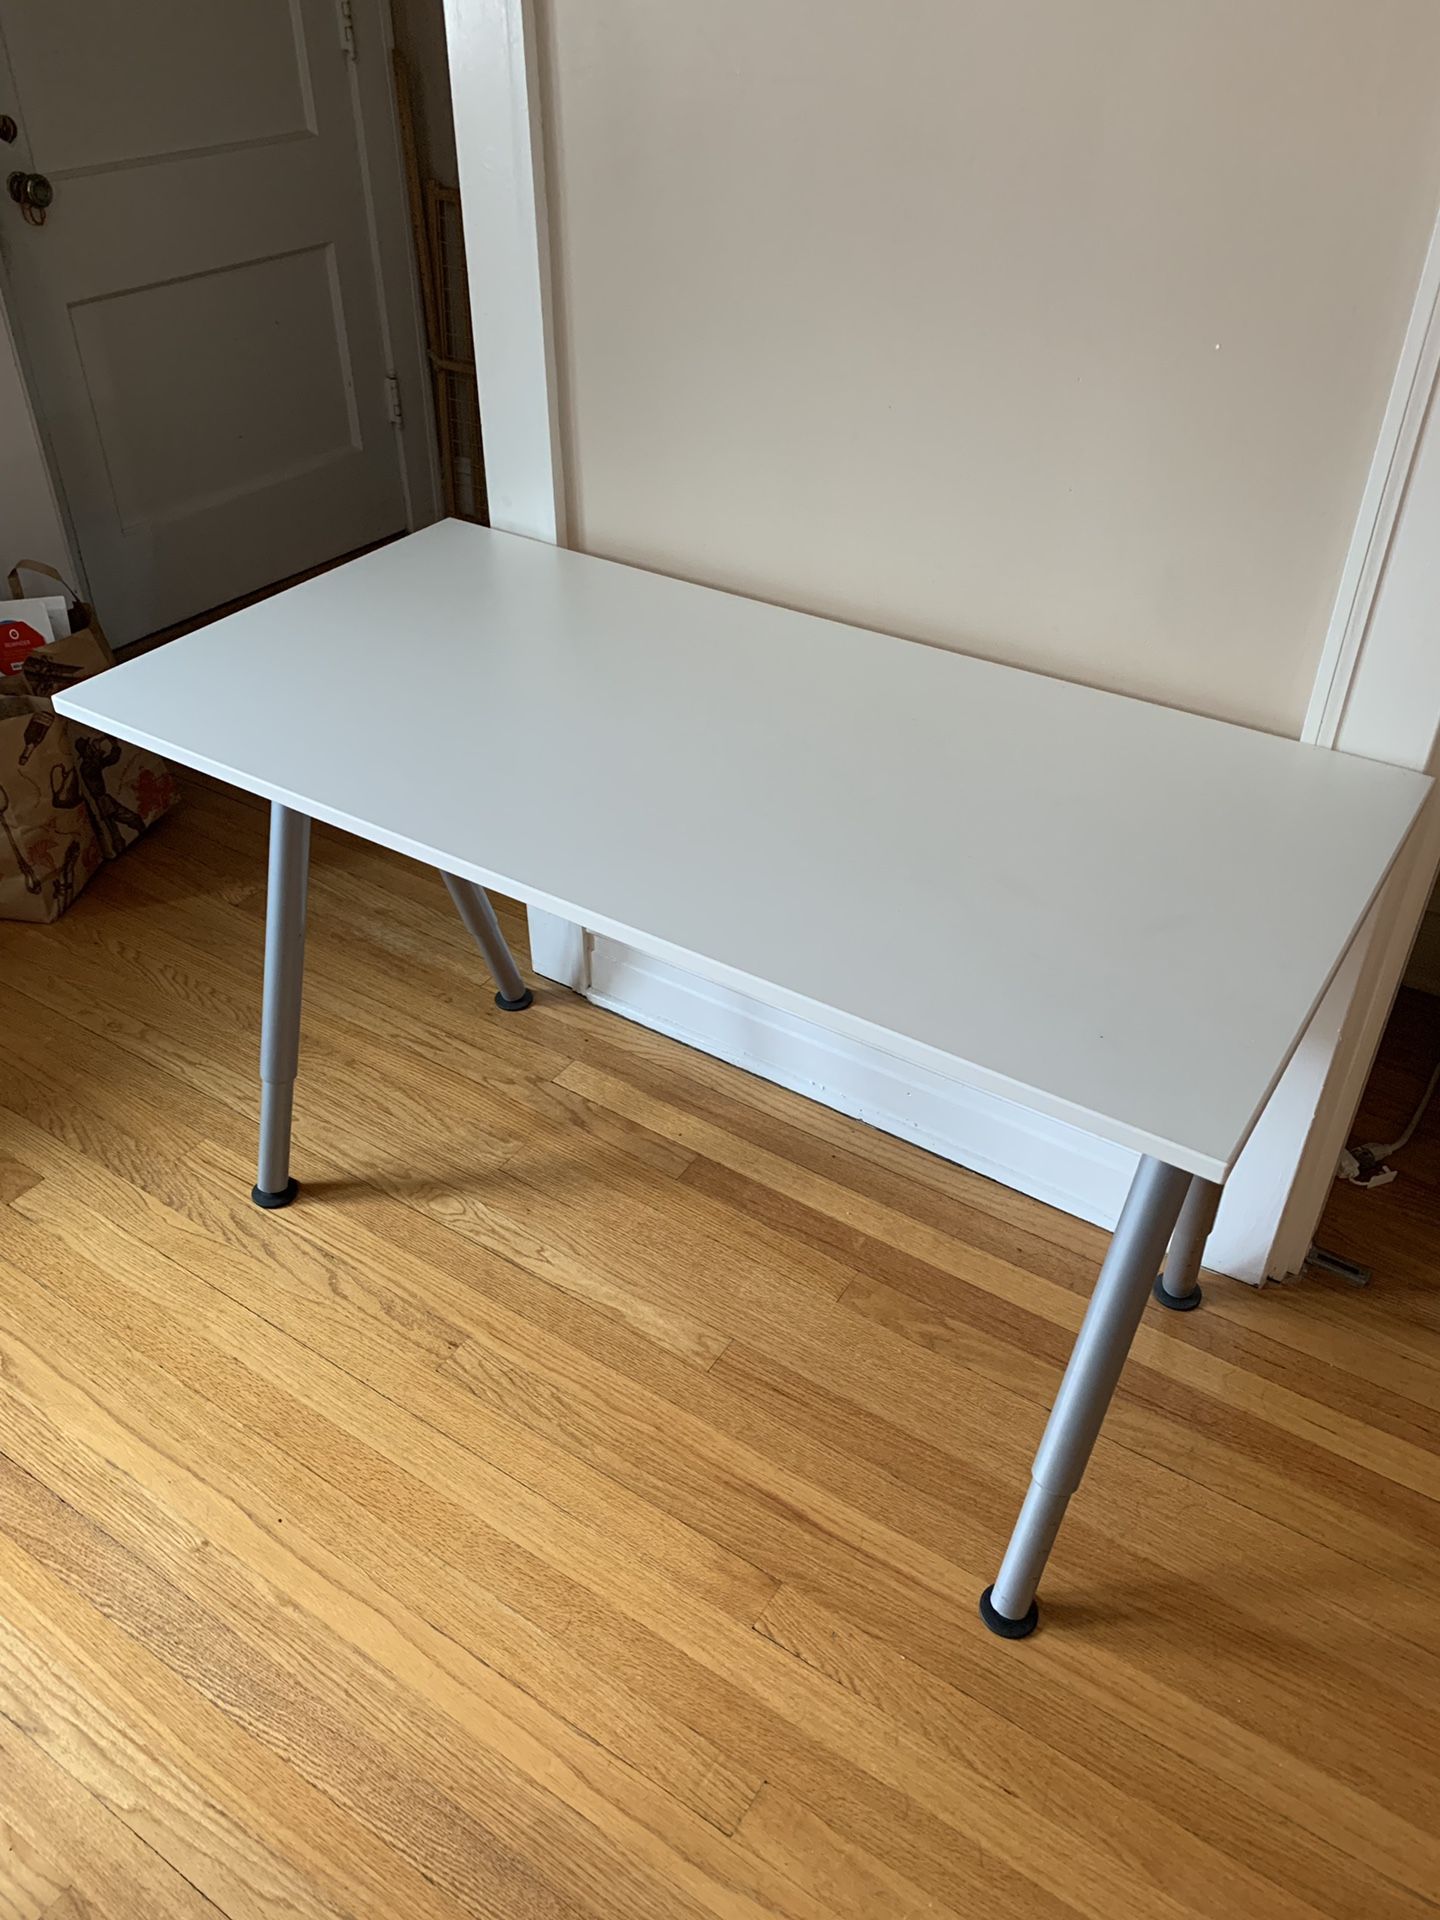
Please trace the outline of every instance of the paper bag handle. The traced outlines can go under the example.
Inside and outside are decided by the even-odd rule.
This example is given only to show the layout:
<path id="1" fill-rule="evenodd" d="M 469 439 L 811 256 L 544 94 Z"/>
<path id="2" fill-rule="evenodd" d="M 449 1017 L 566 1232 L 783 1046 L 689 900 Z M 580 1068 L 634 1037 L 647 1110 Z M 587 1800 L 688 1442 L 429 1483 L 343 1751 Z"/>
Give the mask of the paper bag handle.
<path id="1" fill-rule="evenodd" d="M 81 597 L 51 565 L 22 558 L 12 568 L 8 576 L 8 583 L 11 595 L 16 598 L 25 598 L 20 582 L 20 575 L 25 571 L 45 576 L 64 588 L 76 605 L 83 604 Z"/>

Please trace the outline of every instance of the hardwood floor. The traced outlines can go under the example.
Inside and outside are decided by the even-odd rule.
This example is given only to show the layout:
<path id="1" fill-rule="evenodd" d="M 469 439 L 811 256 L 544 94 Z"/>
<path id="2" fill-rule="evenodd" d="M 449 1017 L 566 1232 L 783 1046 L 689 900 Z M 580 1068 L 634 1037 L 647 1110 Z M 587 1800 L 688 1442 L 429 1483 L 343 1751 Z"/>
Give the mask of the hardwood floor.
<path id="1" fill-rule="evenodd" d="M 1022 1645 L 989 1638 L 974 1607 L 997 1562 L 1102 1243 L 1093 1230 L 548 989 L 525 1015 L 503 1015 L 435 877 L 379 851 L 317 831 L 296 1163 L 303 1201 L 279 1216 L 251 1207 L 263 810 L 193 782 L 181 811 L 97 879 L 55 928 L 0 927 L 5 983 L 0 1172 L 0 1915 L 551 1920 L 908 1920 L 912 1916 L 1387 1920 L 1430 1913 L 1440 1885 L 1440 1334 L 1433 1281 L 1252 1291 L 1215 1280 L 1200 1315 L 1150 1315 L 1045 1585 L 1046 1628 Z"/>

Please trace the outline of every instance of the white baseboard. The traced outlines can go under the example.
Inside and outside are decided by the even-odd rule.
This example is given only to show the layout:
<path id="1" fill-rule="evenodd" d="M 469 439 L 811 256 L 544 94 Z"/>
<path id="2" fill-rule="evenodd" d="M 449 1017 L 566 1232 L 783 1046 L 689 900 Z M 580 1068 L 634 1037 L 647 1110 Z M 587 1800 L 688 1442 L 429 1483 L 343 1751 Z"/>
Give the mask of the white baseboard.
<path id="1" fill-rule="evenodd" d="M 1135 1154 L 991 1095 L 980 1092 L 641 954 L 601 935 L 592 939 L 587 997 L 595 1003 L 1087 1220 L 1113 1227 L 1136 1163 Z"/>
<path id="2" fill-rule="evenodd" d="M 1135 1153 L 834 1032 L 533 908 L 529 913 L 532 966 L 536 972 L 570 987 L 600 1006 L 742 1068 L 1107 1230 L 1114 1226 L 1136 1165 Z M 1224 1209 L 1207 1252 L 1207 1266 L 1256 1284 L 1264 1275 L 1248 1222 L 1233 1220 L 1237 1209 Z"/>

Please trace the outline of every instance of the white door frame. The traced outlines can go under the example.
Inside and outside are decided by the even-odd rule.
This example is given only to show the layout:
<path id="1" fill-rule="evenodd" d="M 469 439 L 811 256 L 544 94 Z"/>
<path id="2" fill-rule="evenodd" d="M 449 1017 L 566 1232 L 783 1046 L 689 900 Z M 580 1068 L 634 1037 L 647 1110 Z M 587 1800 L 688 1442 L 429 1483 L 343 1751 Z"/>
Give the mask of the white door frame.
<path id="1" fill-rule="evenodd" d="M 354 0 L 336 15 L 336 34 L 350 47 L 350 78 L 384 357 L 400 384 L 401 420 L 396 430 L 407 527 L 414 529 L 437 520 L 441 512 L 438 456 L 420 292 L 411 231 L 391 58 L 394 35 L 389 0 Z M 68 553 L 55 557 L 88 597 L 89 588 L 60 469 L 24 361 L 23 344 L 16 338 L 13 343 Z M 0 328 L 4 328 L 7 285 L 4 266 L 0 260 Z"/>
<path id="2" fill-rule="evenodd" d="M 489 486 L 496 526 L 554 542 L 565 541 L 564 488 L 553 322 L 540 81 L 544 50 L 538 45 L 532 0 L 446 0 L 447 32 Z M 1255 1280 L 1297 1270 L 1302 1263 L 1440 859 L 1440 802 L 1426 811 L 1233 1173 L 1212 1248 L 1221 1269 Z M 1440 427 L 1430 423 L 1440 357 L 1440 233 L 1438 226 L 1424 268 L 1301 735 L 1306 741 L 1411 766 L 1429 766 L 1440 727 L 1440 678 L 1420 685 L 1405 631 L 1416 625 L 1416 607 L 1385 607 L 1384 584 L 1400 570 L 1421 574 L 1427 512 L 1405 512 L 1423 453 L 1433 441 L 1436 509 L 1440 516 Z M 537 971 L 572 984 L 589 985 L 584 931 L 548 915 L 532 916 L 532 955 Z M 1440 630 L 1440 570 L 1419 591 Z M 1363 694 L 1364 724 L 1355 717 Z"/>
<path id="3" fill-rule="evenodd" d="M 1378 650 L 1367 647 L 1380 588 L 1398 533 L 1398 522 L 1417 461 L 1440 368 L 1440 221 L 1437 217 L 1423 266 L 1340 583 L 1300 739 L 1327 747 L 1340 747 L 1344 716 L 1360 678 L 1389 670 Z M 1409 742 L 1398 740 L 1402 753 Z"/>
<path id="4" fill-rule="evenodd" d="M 539 65 L 532 0 L 445 0 L 446 32 L 491 524 L 502 530 L 564 545 L 566 532 L 550 276 L 549 221 L 545 190 L 544 142 L 539 103 Z"/>
<path id="5" fill-rule="evenodd" d="M 567 521 L 560 439 L 559 382 L 556 368 L 544 142 L 539 95 L 541 65 L 532 0 L 445 0 L 446 33 L 490 519 L 495 528 L 563 546 Z M 580 988 L 586 981 L 584 930 L 558 916 L 531 908 L 528 914 L 532 966 L 541 974 Z"/>

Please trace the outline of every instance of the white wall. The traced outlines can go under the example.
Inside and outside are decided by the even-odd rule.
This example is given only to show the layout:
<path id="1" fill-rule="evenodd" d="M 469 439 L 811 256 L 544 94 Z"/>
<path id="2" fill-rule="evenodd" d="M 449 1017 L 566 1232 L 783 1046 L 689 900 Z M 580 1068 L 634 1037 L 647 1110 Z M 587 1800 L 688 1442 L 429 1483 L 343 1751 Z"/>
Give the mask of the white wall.
<path id="1" fill-rule="evenodd" d="M 56 500 L 17 360 L 12 337 L 0 299 L 0 577 L 21 557 L 48 562 L 77 584 Z"/>
<path id="2" fill-rule="evenodd" d="M 1291 733 L 1298 730 L 1440 190 L 1440 11 L 1431 0 L 1173 0 L 922 0 L 888 11 L 850 0 L 734 0 L 714 8 L 665 0 L 537 0 L 571 537 L 586 549 Z"/>

